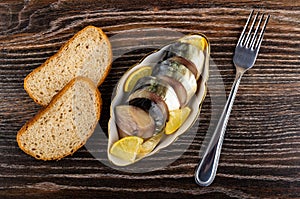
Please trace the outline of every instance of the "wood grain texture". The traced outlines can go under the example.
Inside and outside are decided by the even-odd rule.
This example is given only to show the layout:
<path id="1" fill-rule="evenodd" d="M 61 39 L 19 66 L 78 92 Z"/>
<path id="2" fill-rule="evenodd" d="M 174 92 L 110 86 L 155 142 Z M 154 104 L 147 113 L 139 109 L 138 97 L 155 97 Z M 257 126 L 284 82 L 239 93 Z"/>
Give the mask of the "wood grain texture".
<path id="1" fill-rule="evenodd" d="M 0 2 L 0 156 L 0 198 L 66 198 L 72 196 L 76 198 L 118 197 L 149 198 L 300 198 L 300 77 L 300 1 L 258 1 L 232 0 L 224 2 L 219 0 L 203 1 L 183 0 L 165 1 L 94 1 L 30 0 L 26 1 L 12 0 Z M 256 9 L 271 14 L 271 19 L 268 25 L 258 59 L 254 67 L 246 73 L 242 80 L 227 128 L 218 171 L 215 181 L 210 187 L 198 187 L 194 181 L 194 170 L 199 160 L 199 151 L 204 144 L 212 113 L 222 108 L 222 104 L 215 104 L 215 110 L 211 106 L 212 96 L 209 89 L 199 118 L 200 124 L 191 128 L 198 133 L 194 139 L 188 134 L 183 136 L 173 144 L 178 145 L 187 145 L 188 150 L 176 161 L 164 168 L 148 173 L 132 174 L 113 169 L 101 163 L 84 147 L 71 156 L 60 161 L 50 162 L 37 161 L 23 153 L 18 147 L 15 139 L 18 130 L 42 108 L 30 99 L 23 88 L 23 78 L 57 51 L 62 45 L 78 31 L 87 25 L 102 27 L 109 37 L 137 28 L 166 28 L 186 34 L 192 32 L 201 32 L 207 35 L 211 43 L 211 56 L 221 75 L 225 91 L 228 96 L 235 72 L 232 62 L 233 51 L 240 33 L 251 9 Z M 125 71 L 149 52 L 146 45 L 144 50 L 133 51 L 115 60 L 110 74 L 100 89 L 103 100 L 103 113 L 99 124 L 106 133 L 111 97 L 113 87 Z M 166 160 L 175 152 L 167 149 L 161 152 L 160 158 L 153 158 L 153 162 Z M 213 95 L 222 97 L 222 89 Z M 211 79 L 217 78 L 212 70 Z M 144 38 L 138 38 L 134 40 L 148 39 L 146 34 Z M 105 152 L 104 146 L 100 151 Z"/>

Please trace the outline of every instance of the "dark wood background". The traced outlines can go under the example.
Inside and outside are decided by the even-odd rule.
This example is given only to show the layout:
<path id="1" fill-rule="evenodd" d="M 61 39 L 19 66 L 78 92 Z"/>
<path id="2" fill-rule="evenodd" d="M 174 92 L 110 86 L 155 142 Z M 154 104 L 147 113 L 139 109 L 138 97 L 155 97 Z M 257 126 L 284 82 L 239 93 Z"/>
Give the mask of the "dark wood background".
<path id="1" fill-rule="evenodd" d="M 258 1 L 236 0 L 225 1 L 221 0 L 199 1 L 190 0 L 128 1 L 96 1 L 16 0 L 1 0 L 0 5 L 0 186 L 0 198 L 62 198 L 66 197 L 83 198 L 111 197 L 150 198 L 300 198 L 300 77 L 300 1 Z M 213 184 L 208 187 L 198 187 L 194 181 L 194 170 L 199 160 L 199 152 L 204 140 L 212 112 L 210 92 L 206 98 L 199 119 L 200 125 L 192 128 L 199 132 L 192 143 L 179 159 L 166 167 L 152 172 L 137 174 L 119 171 L 103 164 L 91 155 L 88 150 L 84 147 L 74 154 L 59 161 L 48 162 L 38 161 L 26 155 L 18 148 L 15 138 L 18 131 L 25 122 L 36 114 L 40 107 L 31 100 L 23 89 L 23 78 L 57 51 L 60 47 L 64 43 L 78 31 L 87 25 L 102 27 L 109 37 L 134 28 L 161 27 L 184 33 L 199 32 L 206 34 L 211 43 L 211 56 L 218 67 L 224 82 L 226 94 L 229 93 L 235 72 L 232 62 L 234 48 L 251 8 L 271 14 L 269 23 L 256 65 L 243 77 L 227 128 L 217 176 Z M 104 103 L 100 124 L 106 132 L 111 96 L 113 87 L 126 69 L 143 57 L 148 51 L 136 51 L 124 58 L 114 61 L 111 72 L 104 84 L 100 88 Z M 185 145 L 190 136 L 185 134 L 174 144 Z"/>

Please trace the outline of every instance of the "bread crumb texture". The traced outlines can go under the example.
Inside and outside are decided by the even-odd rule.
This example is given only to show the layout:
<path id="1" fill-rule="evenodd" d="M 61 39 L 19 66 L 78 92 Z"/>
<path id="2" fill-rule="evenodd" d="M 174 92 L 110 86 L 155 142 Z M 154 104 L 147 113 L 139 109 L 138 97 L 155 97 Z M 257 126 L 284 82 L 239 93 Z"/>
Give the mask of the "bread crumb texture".
<path id="1" fill-rule="evenodd" d="M 72 154 L 83 145 L 93 132 L 99 119 L 100 113 L 100 93 L 90 80 L 83 78 L 76 78 L 52 100 L 48 107 L 38 114 L 19 131 L 17 138 L 18 143 L 21 149 L 37 159 L 50 160 L 60 159 L 68 155 Z"/>
<path id="2" fill-rule="evenodd" d="M 93 26 L 88 26 L 80 31 L 63 46 L 56 54 L 51 57 L 41 66 L 28 75 L 25 79 L 24 84 L 24 88 L 35 101 L 40 104 L 46 106 L 57 93 L 69 82 L 74 78 L 80 76 L 87 77 L 93 81 L 95 85 L 99 85 L 104 79 L 109 71 L 112 58 L 111 47 L 108 39 L 101 29 Z"/>

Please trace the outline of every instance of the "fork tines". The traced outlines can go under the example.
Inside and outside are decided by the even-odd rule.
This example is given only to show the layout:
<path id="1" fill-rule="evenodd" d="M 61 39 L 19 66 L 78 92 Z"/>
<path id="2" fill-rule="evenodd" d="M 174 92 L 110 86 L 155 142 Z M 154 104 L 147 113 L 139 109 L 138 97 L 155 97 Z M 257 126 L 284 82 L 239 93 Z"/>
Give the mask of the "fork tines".
<path id="1" fill-rule="evenodd" d="M 256 13 L 250 27 L 248 28 L 253 16 L 254 10 L 252 10 L 245 25 L 238 42 L 237 45 L 244 46 L 247 48 L 251 48 L 252 50 L 259 49 L 260 46 L 262 41 L 266 26 L 270 17 L 270 15 L 267 15 L 265 18 L 265 14 L 263 14 L 259 17 L 259 12 Z M 264 19 L 264 23 L 262 27 L 261 26 L 261 25 Z M 253 33 L 253 31 L 255 27 L 255 31 Z M 246 32 L 248 31 L 248 33 L 246 36 Z M 258 24 L 257 22 L 258 20 Z M 260 33 L 259 31 L 260 29 Z"/>

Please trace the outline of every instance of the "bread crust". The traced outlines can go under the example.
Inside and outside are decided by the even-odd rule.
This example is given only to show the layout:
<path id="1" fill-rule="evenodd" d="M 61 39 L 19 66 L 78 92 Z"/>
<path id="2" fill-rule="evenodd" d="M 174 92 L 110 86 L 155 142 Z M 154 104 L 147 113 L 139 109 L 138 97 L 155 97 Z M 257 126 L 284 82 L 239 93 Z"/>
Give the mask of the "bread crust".
<path id="1" fill-rule="evenodd" d="M 69 155 L 71 155 L 84 145 L 88 139 L 93 133 L 100 118 L 102 106 L 102 101 L 101 94 L 98 89 L 90 79 L 85 77 L 76 77 L 69 82 L 58 94 L 54 96 L 48 106 L 43 108 L 32 118 L 18 131 L 17 136 L 17 141 L 19 148 L 29 155 L 41 160 L 59 160 Z M 31 151 L 24 148 L 20 138 L 26 131 L 30 126 L 34 125 L 35 122 L 39 119 L 53 107 L 53 106 L 66 92 L 70 88 L 77 82 L 75 81 L 85 81 L 90 87 L 94 89 L 96 97 L 97 115 L 94 122 L 93 127 L 81 144 L 72 149 L 74 150 L 72 152 L 64 154 L 60 156 L 55 156 L 51 158 L 47 158 L 49 159 L 43 157 L 37 158 Z"/>
<path id="2" fill-rule="evenodd" d="M 36 68 L 29 74 L 24 78 L 24 88 L 25 90 L 28 94 L 36 103 L 41 105 L 43 106 L 47 106 L 47 104 L 44 104 L 34 97 L 29 88 L 28 90 L 27 83 L 28 79 L 32 78 L 32 74 L 33 75 L 38 72 L 43 68 L 47 66 L 51 60 L 55 59 L 57 57 L 62 53 L 64 48 L 68 47 L 78 36 L 88 29 L 93 28 L 97 30 L 100 34 L 102 38 L 103 42 L 105 40 L 108 46 L 108 49 L 110 49 L 108 59 L 109 59 L 109 63 L 105 68 L 104 72 L 102 76 L 99 80 L 97 85 L 98 87 L 102 84 L 109 73 L 111 69 L 112 59 L 112 54 L 111 45 L 108 38 L 104 32 L 103 33 L 102 29 L 94 26 L 88 25 L 90 26 L 87 26 L 78 32 L 70 39 L 63 45 L 61 47 L 55 54 L 50 57 L 40 66 Z"/>

